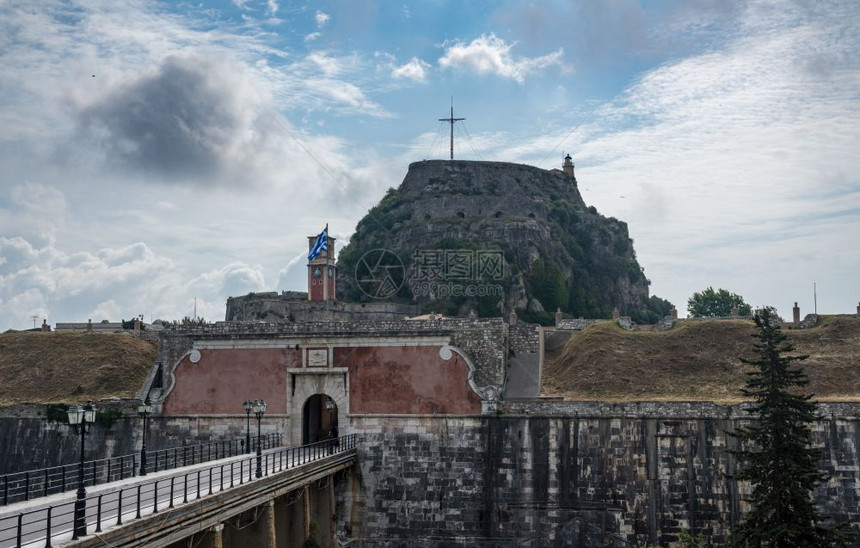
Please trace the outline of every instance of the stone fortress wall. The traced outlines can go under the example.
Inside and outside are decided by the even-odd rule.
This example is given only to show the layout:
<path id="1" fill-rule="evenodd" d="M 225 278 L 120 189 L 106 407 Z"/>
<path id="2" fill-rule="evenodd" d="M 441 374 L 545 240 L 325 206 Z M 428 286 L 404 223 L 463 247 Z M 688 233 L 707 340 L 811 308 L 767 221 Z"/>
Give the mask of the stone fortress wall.
<path id="1" fill-rule="evenodd" d="M 735 483 L 725 475 L 736 471 L 736 459 L 727 451 L 737 447 L 737 440 L 727 434 L 749 419 L 742 407 L 723 407 L 708 403 L 663 403 L 623 404 L 547 402 L 500 404 L 499 415 L 450 417 L 351 416 L 351 429 L 362 434 L 358 473 L 339 493 L 339 531 L 351 531 L 340 539 L 352 546 L 443 546 L 450 545 L 622 547 L 651 543 L 663 546 L 678 541 L 680 532 L 702 533 L 715 546 L 726 544 L 731 528 L 747 509 L 748 485 Z M 813 493 L 823 513 L 834 521 L 860 521 L 857 443 L 859 406 L 852 404 L 822 405 L 823 418 L 814 426 L 814 443 L 824 449 L 822 467 L 832 478 Z"/>
<path id="2" fill-rule="evenodd" d="M 355 303 L 332 300 L 324 301 L 309 301 L 305 292 L 285 292 L 279 294 L 275 292 L 249 294 L 245 296 L 228 298 L 225 318 L 227 322 L 260 322 L 267 323 L 280 322 L 291 323 L 369 321 L 396 321 L 407 317 L 416 316 L 419 312 L 419 307 L 415 305 L 386 302 Z"/>

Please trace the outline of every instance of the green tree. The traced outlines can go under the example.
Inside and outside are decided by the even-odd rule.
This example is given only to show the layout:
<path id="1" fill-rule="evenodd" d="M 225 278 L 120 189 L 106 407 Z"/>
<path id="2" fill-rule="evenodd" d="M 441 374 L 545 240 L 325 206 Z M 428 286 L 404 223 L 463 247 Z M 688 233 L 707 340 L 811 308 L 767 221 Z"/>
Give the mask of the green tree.
<path id="1" fill-rule="evenodd" d="M 730 292 L 724 289 L 714 290 L 713 287 L 709 287 L 701 292 L 694 292 L 688 301 L 688 312 L 691 317 L 727 317 L 731 315 L 731 311 L 733 307 L 737 307 L 740 316 L 750 316 L 752 312 L 750 305 L 744 302 L 743 298 L 739 295 Z"/>
<path id="2" fill-rule="evenodd" d="M 771 307 L 756 311 L 754 318 L 757 328 L 755 348 L 757 359 L 741 361 L 756 368 L 748 374 L 744 396 L 754 398 L 755 404 L 750 411 L 758 415 L 759 421 L 731 433 L 741 440 L 743 449 L 734 452 L 741 464 L 741 470 L 734 479 L 752 482 L 751 511 L 733 533 L 733 545 L 748 547 L 797 547 L 828 546 L 842 541 L 842 535 L 835 530 L 821 526 L 822 519 L 811 496 L 813 489 L 827 477 L 815 464 L 821 457 L 821 451 L 811 445 L 810 425 L 816 418 L 817 404 L 811 401 L 812 395 L 801 395 L 798 390 L 809 382 L 802 369 L 791 365 L 808 357 L 786 355 L 795 349 L 774 321 L 775 313 Z"/>

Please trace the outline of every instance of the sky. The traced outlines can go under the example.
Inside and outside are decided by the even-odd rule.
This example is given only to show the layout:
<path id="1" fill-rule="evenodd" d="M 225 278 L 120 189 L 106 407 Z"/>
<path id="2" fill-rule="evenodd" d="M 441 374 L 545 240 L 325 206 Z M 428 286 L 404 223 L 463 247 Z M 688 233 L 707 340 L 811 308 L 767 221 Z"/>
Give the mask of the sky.
<path id="1" fill-rule="evenodd" d="M 437 120 L 455 112 L 455 159 L 524 163 L 547 169 L 560 168 L 564 154 L 572 154 L 583 199 L 603 214 L 625 221 L 653 293 L 674 303 L 683 317 L 691 293 L 713 286 L 739 294 L 753 306 L 771 305 L 789 319 L 795 300 L 803 313 L 855 313 L 860 297 L 860 4 L 854 0 L 732 0 L 384 1 L 303 2 L 246 0 L 190 2 L 87 0 L 1 0 L 0 17 L 0 331 L 75 321 L 180 319 L 195 314 L 211 321 L 224 320 L 226 297 L 262 291 L 306 290 L 307 238 L 328 225 L 340 249 L 368 209 L 404 178 L 410 162 L 448 156 L 448 125 Z"/>

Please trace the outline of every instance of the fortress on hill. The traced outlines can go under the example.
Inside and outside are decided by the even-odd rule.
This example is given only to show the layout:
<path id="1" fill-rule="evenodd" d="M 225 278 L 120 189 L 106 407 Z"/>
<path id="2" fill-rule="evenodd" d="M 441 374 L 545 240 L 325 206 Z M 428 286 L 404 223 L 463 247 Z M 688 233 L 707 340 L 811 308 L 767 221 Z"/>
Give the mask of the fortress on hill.
<path id="1" fill-rule="evenodd" d="M 562 170 L 547 171 L 527 166 L 490 162 L 430 161 L 413 163 L 400 188 L 393 190 L 360 222 L 350 243 L 334 261 L 335 239 L 329 238 L 326 250 L 308 262 L 308 292 L 255 294 L 228 299 L 225 323 L 174 328 L 162 334 L 158 363 L 143 389 L 165 418 L 164 428 L 241 431 L 243 424 L 238 405 L 245 399 L 266 399 L 268 429 L 287 433 L 290 444 L 324 439 L 333 423 L 341 432 L 361 435 L 360 471 L 335 487 L 337 518 L 330 531 L 340 542 L 360 546 L 488 544 L 499 546 L 614 546 L 676 542 L 681 531 L 702 533 L 716 545 L 723 544 L 746 508 L 745 486 L 730 480 L 737 440 L 726 434 L 748 418 L 743 407 L 683 402 L 575 402 L 540 396 L 545 356 L 585 327 L 614 315 L 622 326 L 631 327 L 630 315 L 648 319 L 662 311 L 648 310 L 648 283 L 636 261 L 624 222 L 603 217 L 583 203 L 569 156 Z M 860 435 L 855 404 L 827 404 L 817 434 L 825 447 L 832 480 L 818 495 L 823 507 L 837 520 L 859 515 L 857 447 L 839 442 Z M 454 283 L 463 287 L 498 286 L 502 291 L 443 296 Z M 663 311 L 659 318 L 667 328 L 674 320 Z M 551 320 L 549 328 L 524 319 Z"/>
<path id="2" fill-rule="evenodd" d="M 648 281 L 637 261 L 625 222 L 600 215 L 595 208 L 586 206 L 578 190 L 572 159 L 567 155 L 561 169 L 548 170 L 512 163 L 432 160 L 412 163 L 400 187 L 390 189 L 381 202 L 359 221 L 348 245 L 338 253 L 337 264 L 331 256 L 320 257 L 308 265 L 308 295 L 292 292 L 229 298 L 226 320 L 302 321 L 330 319 L 392 319 L 431 313 L 457 317 L 509 317 L 511 312 L 532 323 L 554 324 L 556 312 L 571 318 L 610 318 L 614 312 L 640 323 L 656 323 L 669 313 L 672 304 L 655 297 L 649 298 Z"/>
<path id="3" fill-rule="evenodd" d="M 158 356 L 137 397 L 150 399 L 155 409 L 149 438 L 154 447 L 175 445 L 181 440 L 238 437 L 246 431 L 242 401 L 263 399 L 269 404 L 262 431 L 283 433 L 285 445 L 323 440 L 332 429 L 359 437 L 357 465 L 349 474 L 333 476 L 331 511 L 318 524 L 326 546 L 628 546 L 677 543 L 682 532 L 701 533 L 714 545 L 725 545 L 734 526 L 748 509 L 748 487 L 729 478 L 736 468 L 737 439 L 727 434 L 751 419 L 745 406 L 683 401 L 572 401 L 540 394 L 548 357 L 581 331 L 612 322 L 630 329 L 636 320 L 671 328 L 670 303 L 654 305 L 623 221 L 604 217 L 581 200 L 569 155 L 560 171 L 496 162 L 431 161 L 412 163 L 404 180 L 361 220 L 348 246 L 334 260 L 335 240 L 308 262 L 308 291 L 253 294 L 228 298 L 225 322 L 169 326 L 157 334 Z M 825 516 L 856 524 L 860 517 L 860 457 L 854 440 L 860 439 L 860 406 L 854 403 L 822 403 L 813 436 L 825 453 L 821 465 L 832 479 L 814 494 Z M 91 443 L 119 455 L 139 444 L 139 432 L 129 437 L 104 433 Z M 56 434 L 32 428 L 28 444 L 49 444 Z M 588 373 L 603 378 L 617 373 L 608 357 Z M 583 368 L 569 371 L 570 382 L 587 381 Z M 661 364 L 637 363 L 642 375 Z"/>

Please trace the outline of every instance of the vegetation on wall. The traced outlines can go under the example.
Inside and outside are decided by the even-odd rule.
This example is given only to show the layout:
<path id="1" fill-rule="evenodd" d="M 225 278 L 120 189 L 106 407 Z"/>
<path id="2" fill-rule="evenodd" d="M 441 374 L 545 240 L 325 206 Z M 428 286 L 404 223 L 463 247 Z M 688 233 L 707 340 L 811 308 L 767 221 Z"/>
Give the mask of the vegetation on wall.
<path id="1" fill-rule="evenodd" d="M 64 403 L 58 403 L 54 404 L 47 404 L 45 415 L 48 422 L 68 423 L 68 411 L 69 405 Z"/>

